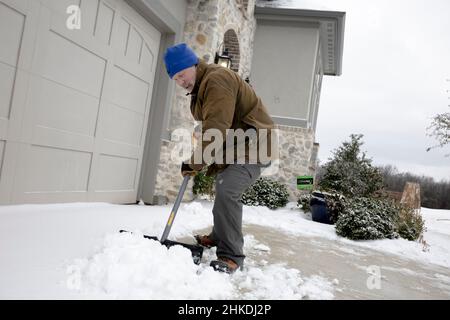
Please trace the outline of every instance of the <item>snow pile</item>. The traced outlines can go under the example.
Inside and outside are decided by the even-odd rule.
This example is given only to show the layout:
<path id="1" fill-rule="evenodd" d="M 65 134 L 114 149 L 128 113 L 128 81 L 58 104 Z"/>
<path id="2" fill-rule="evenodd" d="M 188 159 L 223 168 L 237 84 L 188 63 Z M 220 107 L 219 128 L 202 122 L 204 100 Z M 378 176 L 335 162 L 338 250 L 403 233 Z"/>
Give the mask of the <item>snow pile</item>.
<path id="1" fill-rule="evenodd" d="M 324 278 L 319 276 L 313 276 L 304 280 L 301 278 L 300 273 L 297 269 L 287 268 L 282 264 L 275 264 L 262 267 L 249 267 L 246 272 L 239 272 L 234 276 L 233 283 L 240 289 L 241 293 L 239 298 L 251 300 L 270 299 L 281 299 L 285 300 L 292 299 L 334 299 L 333 291 L 334 289 L 331 282 Z"/>
<path id="2" fill-rule="evenodd" d="M 78 290 L 85 293 L 96 295 L 100 298 L 141 299 L 225 299 L 231 297 L 233 289 L 225 274 L 217 273 L 211 268 L 201 268 L 193 264 L 190 251 L 180 246 L 172 247 L 168 249 L 156 241 L 144 239 L 140 234 L 123 233 L 109 235 L 105 238 L 104 248 L 90 259 L 77 260 L 74 265 L 69 266 L 68 269 L 71 274 L 68 280 L 69 288 Z"/>
<path id="3" fill-rule="evenodd" d="M 215 272 L 209 265 L 210 261 L 215 258 L 215 250 L 205 250 L 204 261 L 201 265 L 195 265 L 192 260 L 190 251 L 180 246 L 172 247 L 168 249 L 156 241 L 144 239 L 141 234 L 122 233 L 109 235 L 105 237 L 103 248 L 89 259 L 79 259 L 67 268 L 69 275 L 67 282 L 68 288 L 77 291 L 81 294 L 97 298 L 122 299 L 330 299 L 334 297 L 332 284 L 324 278 L 315 276 L 307 279 L 302 279 L 298 270 L 289 268 L 282 264 L 258 266 L 250 259 L 246 259 L 246 266 L 243 271 L 238 271 L 232 275 Z M 250 234 L 246 239 L 246 249 L 257 249 L 261 247 L 271 250 L 266 246 L 258 243 Z"/>

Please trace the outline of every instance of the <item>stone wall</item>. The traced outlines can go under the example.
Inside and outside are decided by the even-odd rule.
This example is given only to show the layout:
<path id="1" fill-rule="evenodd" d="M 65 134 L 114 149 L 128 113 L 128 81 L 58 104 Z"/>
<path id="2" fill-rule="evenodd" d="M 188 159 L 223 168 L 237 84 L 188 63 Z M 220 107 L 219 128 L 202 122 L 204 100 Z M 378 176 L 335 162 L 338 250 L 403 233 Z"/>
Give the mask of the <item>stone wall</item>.
<path id="1" fill-rule="evenodd" d="M 189 44 L 200 57 L 210 63 L 214 61 L 215 52 L 221 53 L 223 49 L 234 44 L 228 44 L 226 34 L 234 33 L 237 38 L 239 47 L 238 51 L 239 57 L 238 59 L 239 65 L 236 71 L 244 78 L 250 75 L 252 51 L 253 38 L 256 25 L 256 21 L 253 16 L 254 6 L 254 0 L 247 1 L 249 4 L 234 0 L 188 0 L 188 8 L 185 29 L 185 42 Z"/>
<path id="2" fill-rule="evenodd" d="M 180 172 L 180 168 L 181 162 L 176 162 L 171 159 L 171 154 L 175 146 L 176 142 L 163 141 L 161 148 L 161 155 L 155 189 L 155 193 L 153 201 L 154 204 L 163 204 L 174 201 L 177 195 L 183 179 Z M 191 179 L 185 191 L 184 200 L 193 200 L 193 195 L 192 189 L 193 183 L 193 179 Z"/>
<path id="3" fill-rule="evenodd" d="M 278 168 L 269 168 L 269 173 L 275 173 L 266 175 L 271 178 L 287 185 L 290 196 L 290 201 L 297 201 L 299 196 L 302 192 L 297 189 L 297 176 L 302 175 L 315 175 L 315 170 L 316 160 L 314 155 L 318 150 L 318 144 L 314 143 L 315 138 L 313 129 L 277 125 L 278 133 L 279 158 L 280 160 Z"/>

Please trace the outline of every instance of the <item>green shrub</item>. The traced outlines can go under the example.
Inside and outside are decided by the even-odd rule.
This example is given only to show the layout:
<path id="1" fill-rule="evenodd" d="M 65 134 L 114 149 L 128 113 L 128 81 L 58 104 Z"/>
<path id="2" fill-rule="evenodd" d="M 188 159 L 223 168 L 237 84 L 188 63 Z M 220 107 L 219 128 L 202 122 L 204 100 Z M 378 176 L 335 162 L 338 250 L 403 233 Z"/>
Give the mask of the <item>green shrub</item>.
<path id="1" fill-rule="evenodd" d="M 346 198 L 341 194 L 336 192 L 334 193 L 325 193 L 325 198 L 328 214 L 329 212 L 331 222 L 335 224 L 338 220 L 341 213 L 345 211 L 346 205 Z"/>
<path id="2" fill-rule="evenodd" d="M 396 223 L 397 231 L 402 238 L 412 241 L 415 241 L 420 239 L 425 231 L 424 222 L 420 213 L 413 209 L 406 206 L 401 206 L 400 204 L 399 209 L 399 213 L 397 217 Z"/>
<path id="3" fill-rule="evenodd" d="M 194 195 L 199 196 L 206 196 L 212 198 L 214 198 L 215 194 L 215 177 L 213 176 L 206 176 L 205 172 L 204 170 L 195 175 L 194 179 L 193 190 Z"/>
<path id="4" fill-rule="evenodd" d="M 245 191 L 241 198 L 242 203 L 246 205 L 253 206 L 265 206 L 271 209 L 275 209 L 277 208 L 284 207 L 288 202 L 289 195 L 286 186 L 280 183 L 265 177 L 261 177 L 251 186 Z"/>
<path id="5" fill-rule="evenodd" d="M 398 210 L 394 204 L 390 201 L 361 197 L 359 198 L 354 198 L 347 202 L 344 211 L 340 213 L 339 217 L 336 223 L 336 231 L 338 235 L 354 240 L 371 240 L 387 238 L 397 238 L 396 225 L 396 221 Z"/>
<path id="6" fill-rule="evenodd" d="M 301 194 L 297 202 L 297 206 L 306 213 L 311 211 L 310 203 L 311 197 L 311 193 L 307 193 L 307 194 Z"/>
<path id="7" fill-rule="evenodd" d="M 369 197 L 382 188 L 383 184 L 382 177 L 380 170 L 371 164 L 372 160 L 367 158 L 365 152 L 360 151 L 363 144 L 362 139 L 363 135 L 357 135 L 351 134 L 351 142 L 345 142 L 333 152 L 334 157 L 327 163 L 323 166 L 322 170 L 324 171 L 323 176 L 320 180 L 319 185 L 321 189 L 333 192 L 334 191 L 338 192 L 346 196 L 353 197 Z"/>

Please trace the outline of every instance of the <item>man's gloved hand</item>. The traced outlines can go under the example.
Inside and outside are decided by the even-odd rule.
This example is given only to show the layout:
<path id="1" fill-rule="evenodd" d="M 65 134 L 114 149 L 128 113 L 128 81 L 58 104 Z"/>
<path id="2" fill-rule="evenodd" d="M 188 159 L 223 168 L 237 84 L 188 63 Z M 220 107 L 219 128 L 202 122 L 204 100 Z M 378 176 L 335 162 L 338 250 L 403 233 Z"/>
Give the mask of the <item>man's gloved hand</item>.
<path id="1" fill-rule="evenodd" d="M 183 177 L 187 175 L 192 176 L 194 176 L 199 172 L 193 169 L 187 164 L 183 162 L 181 166 L 181 173 Z"/>

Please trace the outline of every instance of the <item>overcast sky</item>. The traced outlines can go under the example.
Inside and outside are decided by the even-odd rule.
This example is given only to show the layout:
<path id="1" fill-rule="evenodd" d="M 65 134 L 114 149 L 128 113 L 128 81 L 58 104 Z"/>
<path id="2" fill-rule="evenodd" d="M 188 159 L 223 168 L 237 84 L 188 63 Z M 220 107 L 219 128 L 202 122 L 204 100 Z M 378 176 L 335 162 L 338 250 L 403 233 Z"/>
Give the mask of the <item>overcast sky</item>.
<path id="1" fill-rule="evenodd" d="M 363 149 L 376 165 L 392 164 L 396 166 L 400 172 L 410 172 L 430 176 L 438 180 L 445 179 L 450 180 L 450 158 L 443 155 L 450 153 L 450 147 L 425 152 L 427 147 L 435 144 L 435 140 L 426 136 L 426 129 L 434 115 L 449 111 L 450 67 L 450 0 L 379 0 L 375 1 L 363 0 L 280 0 L 284 6 L 306 9 L 346 11 L 342 76 L 337 77 L 325 76 L 323 81 L 316 135 L 316 139 L 320 144 L 319 157 L 323 165 L 331 155 L 331 151 L 339 146 L 353 133 L 360 133 L 364 135 L 364 143 Z"/>

